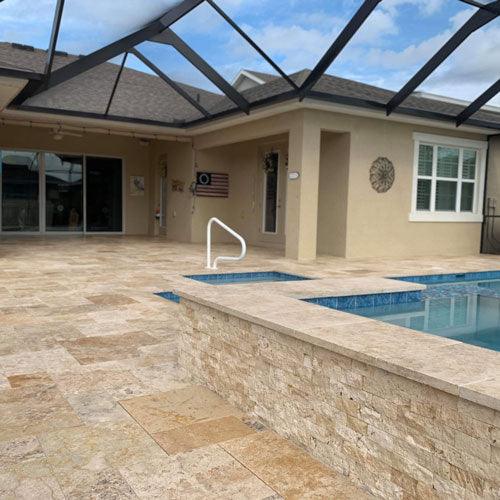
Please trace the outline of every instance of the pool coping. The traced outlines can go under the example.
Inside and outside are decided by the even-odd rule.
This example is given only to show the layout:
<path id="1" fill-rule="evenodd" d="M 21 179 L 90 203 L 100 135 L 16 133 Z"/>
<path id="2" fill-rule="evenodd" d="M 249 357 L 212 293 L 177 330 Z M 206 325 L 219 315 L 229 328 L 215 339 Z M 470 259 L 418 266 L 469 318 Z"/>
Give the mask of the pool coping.
<path id="1" fill-rule="evenodd" d="M 424 290 L 425 285 L 385 278 L 372 277 L 360 278 L 329 278 L 306 281 L 241 284 L 228 287 L 217 287 L 178 276 L 172 284 L 174 292 L 181 297 L 181 303 L 186 300 L 221 311 L 265 328 L 271 329 L 311 344 L 351 358 L 462 398 L 500 411 L 500 353 L 457 341 L 355 315 L 345 311 L 331 309 L 296 299 L 319 297 L 372 294 Z"/>

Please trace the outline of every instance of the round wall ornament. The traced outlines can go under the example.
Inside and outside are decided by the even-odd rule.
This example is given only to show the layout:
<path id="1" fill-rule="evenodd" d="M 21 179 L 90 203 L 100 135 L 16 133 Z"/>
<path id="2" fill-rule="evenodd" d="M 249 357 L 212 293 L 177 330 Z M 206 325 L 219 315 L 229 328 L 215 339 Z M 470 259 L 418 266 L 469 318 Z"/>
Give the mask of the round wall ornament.
<path id="1" fill-rule="evenodd" d="M 382 157 L 378 157 L 372 164 L 370 171 L 370 181 L 373 188 L 376 192 L 381 193 L 387 192 L 393 185 L 395 178 L 395 169 L 393 163 L 388 158 Z"/>

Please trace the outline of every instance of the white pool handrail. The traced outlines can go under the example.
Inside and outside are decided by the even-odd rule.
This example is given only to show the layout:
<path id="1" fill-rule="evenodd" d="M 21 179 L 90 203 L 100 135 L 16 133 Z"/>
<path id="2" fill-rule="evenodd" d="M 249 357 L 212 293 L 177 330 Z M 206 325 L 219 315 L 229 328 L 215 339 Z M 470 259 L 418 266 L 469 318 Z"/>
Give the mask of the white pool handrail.
<path id="1" fill-rule="evenodd" d="M 238 261 L 244 258 L 246 254 L 246 244 L 244 239 L 237 233 L 229 227 L 216 217 L 212 217 L 209 221 L 207 225 L 207 269 L 217 269 L 217 265 L 218 261 L 223 260 Z M 216 257 L 212 266 L 211 261 L 211 227 L 213 222 L 215 222 L 224 229 L 239 240 L 241 244 L 242 248 L 241 253 L 239 257 L 235 257 L 221 256 Z"/>

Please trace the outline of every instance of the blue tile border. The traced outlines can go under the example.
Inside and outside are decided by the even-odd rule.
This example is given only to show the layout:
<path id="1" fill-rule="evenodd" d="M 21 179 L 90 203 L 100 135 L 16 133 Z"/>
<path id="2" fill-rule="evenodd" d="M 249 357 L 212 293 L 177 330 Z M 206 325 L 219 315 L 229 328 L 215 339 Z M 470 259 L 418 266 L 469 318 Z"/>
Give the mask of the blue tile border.
<path id="1" fill-rule="evenodd" d="M 166 292 L 154 293 L 154 295 L 161 297 L 167 300 L 169 300 L 178 304 L 180 303 L 180 299 L 179 295 L 176 294 L 170 291 L 171 292 Z"/>
<path id="2" fill-rule="evenodd" d="M 425 275 L 412 276 L 394 277 L 390 277 L 387 279 L 424 284 L 432 284 L 465 282 L 470 281 L 493 280 L 500 279 L 500 271 L 482 271 L 480 272 L 456 273 Z"/>
<path id="3" fill-rule="evenodd" d="M 417 291 L 399 292 L 357 295 L 340 297 L 321 297 L 301 299 L 303 301 L 339 310 L 344 310 L 369 307 L 383 305 L 399 304 L 403 303 L 420 302 L 422 299 L 422 290 Z"/>
<path id="4" fill-rule="evenodd" d="M 262 272 L 227 273 L 221 274 L 205 274 L 185 275 L 183 277 L 210 284 L 230 284 L 236 281 L 239 285 L 242 279 L 249 283 L 256 282 L 264 282 L 267 280 L 275 282 L 278 281 L 296 281 L 311 280 L 312 278 L 296 275 L 274 271 Z"/>

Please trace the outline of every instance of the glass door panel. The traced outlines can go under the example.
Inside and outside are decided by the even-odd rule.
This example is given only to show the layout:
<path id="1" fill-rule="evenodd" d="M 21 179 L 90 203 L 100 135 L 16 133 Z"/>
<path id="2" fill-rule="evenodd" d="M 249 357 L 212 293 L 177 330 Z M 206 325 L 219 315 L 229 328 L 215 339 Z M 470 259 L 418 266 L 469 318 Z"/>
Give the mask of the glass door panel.
<path id="1" fill-rule="evenodd" d="M 83 156 L 61 155 L 48 152 L 45 156 L 46 216 L 46 231 L 60 231 L 79 232 L 83 230 Z"/>
<path id="2" fill-rule="evenodd" d="M 86 156 L 86 230 L 89 232 L 122 232 L 122 161 L 118 159 L 95 157 Z"/>
<path id="3" fill-rule="evenodd" d="M 9 151 L 5 150 L 0 152 L 0 168 L 2 183 L 2 231 L 39 231 L 39 154 L 31 152 Z"/>
<path id="4" fill-rule="evenodd" d="M 266 167 L 265 171 L 264 192 L 264 227 L 263 229 L 265 233 L 276 233 L 277 229 L 278 190 L 279 168 L 279 153 L 277 152 L 267 153 L 265 163 Z"/>

